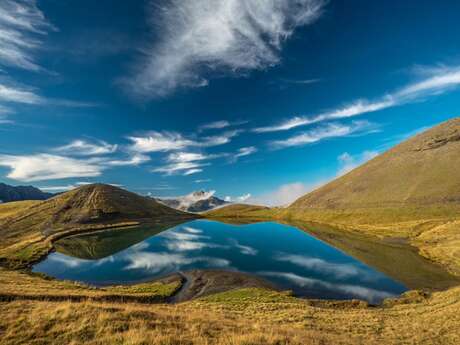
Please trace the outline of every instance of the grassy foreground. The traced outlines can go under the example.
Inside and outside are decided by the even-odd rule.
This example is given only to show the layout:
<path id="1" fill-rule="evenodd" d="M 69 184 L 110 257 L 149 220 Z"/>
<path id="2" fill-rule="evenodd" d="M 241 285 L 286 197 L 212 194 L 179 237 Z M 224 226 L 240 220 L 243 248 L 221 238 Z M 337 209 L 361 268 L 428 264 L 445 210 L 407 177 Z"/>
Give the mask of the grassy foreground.
<path id="1" fill-rule="evenodd" d="M 453 287 L 435 292 L 410 291 L 398 299 L 385 301 L 382 306 L 372 307 L 361 301 L 340 302 L 296 299 L 285 293 L 253 288 L 233 290 L 178 304 L 164 303 L 181 288 L 182 281 L 176 276 L 164 281 L 130 286 L 98 289 L 75 283 L 55 280 L 15 269 L 0 268 L 0 344 L 148 344 L 245 345 L 271 344 L 456 344 L 460 343 L 460 287 Z M 447 266 L 454 274 L 460 267 L 456 252 L 459 220 L 431 219 L 378 224 L 361 226 L 363 232 L 374 235 L 376 227 L 386 231 L 382 237 L 397 239 L 411 233 L 410 243 L 417 243 L 421 253 Z M 22 253 L 25 262 L 30 262 L 35 249 L 52 247 L 52 242 L 41 237 L 38 232 L 24 231 L 0 244 L 0 251 L 6 261 L 16 262 L 17 253 Z M 253 210 L 262 217 L 281 218 L 280 211 Z M 352 235 L 351 224 L 342 224 L 343 228 Z M 238 221 L 245 222 L 242 213 Z"/>

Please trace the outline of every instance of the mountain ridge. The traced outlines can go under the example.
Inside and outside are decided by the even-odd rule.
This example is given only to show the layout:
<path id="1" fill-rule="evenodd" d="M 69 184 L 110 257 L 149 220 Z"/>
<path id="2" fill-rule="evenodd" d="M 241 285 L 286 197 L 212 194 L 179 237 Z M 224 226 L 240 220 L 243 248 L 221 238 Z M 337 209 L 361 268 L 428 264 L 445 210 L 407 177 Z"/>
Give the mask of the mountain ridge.
<path id="1" fill-rule="evenodd" d="M 37 188 L 33 186 L 12 186 L 4 183 L 0 183 L 0 203 L 4 203 L 17 201 L 34 200 L 45 200 L 51 198 L 54 194 L 44 192 Z"/>

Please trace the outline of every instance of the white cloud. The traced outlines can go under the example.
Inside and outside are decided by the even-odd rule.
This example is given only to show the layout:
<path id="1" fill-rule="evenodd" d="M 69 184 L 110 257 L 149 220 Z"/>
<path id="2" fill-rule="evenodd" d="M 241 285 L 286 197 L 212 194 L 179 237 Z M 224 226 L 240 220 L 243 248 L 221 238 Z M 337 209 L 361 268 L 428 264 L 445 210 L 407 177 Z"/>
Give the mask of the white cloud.
<path id="1" fill-rule="evenodd" d="M 38 95 L 31 90 L 27 90 L 23 88 L 13 86 L 0 83 L 0 101 L 27 104 L 33 104 L 31 105 L 41 104 L 45 102 L 43 98 Z"/>
<path id="2" fill-rule="evenodd" d="M 131 146 L 132 150 L 145 153 L 150 152 L 158 152 L 165 151 L 178 150 L 183 149 L 190 146 L 195 146 L 198 144 L 196 142 L 183 138 L 181 134 L 174 132 L 157 132 L 153 131 L 144 136 L 137 136 L 128 137 L 134 144 Z"/>
<path id="3" fill-rule="evenodd" d="M 273 148 L 278 149 L 315 143 L 325 139 L 348 136 L 356 134 L 371 133 L 378 130 L 376 125 L 366 121 L 354 121 L 350 124 L 329 123 L 310 130 L 283 140 L 272 141 L 270 144 Z"/>
<path id="4" fill-rule="evenodd" d="M 396 93 L 396 98 L 403 100 L 411 100 L 430 95 L 437 95 L 448 91 L 459 86 L 460 82 L 460 66 L 448 67 L 450 66 L 441 66 L 439 67 L 422 67 L 418 68 L 418 73 L 424 76 L 422 79 L 403 88 Z"/>
<path id="5" fill-rule="evenodd" d="M 460 85 L 460 66 L 448 67 L 442 66 L 435 68 L 419 68 L 418 72 L 424 77 L 419 80 L 411 83 L 400 89 L 382 96 L 376 100 L 372 100 L 360 99 L 341 107 L 313 116 L 297 116 L 275 125 L 256 128 L 252 131 L 259 133 L 281 131 L 325 121 L 352 117 L 385 109 L 421 100 L 425 97 L 441 94 L 456 88 Z"/>
<path id="6" fill-rule="evenodd" d="M 242 195 L 236 198 L 239 202 L 244 202 L 251 198 L 251 194 L 249 193 Z"/>
<path id="7" fill-rule="evenodd" d="M 243 132 L 240 130 L 233 130 L 220 133 L 219 135 L 204 137 L 199 140 L 185 138 L 182 134 L 175 132 L 158 132 L 152 131 L 143 136 L 131 136 L 127 138 L 133 142 L 130 148 L 131 150 L 144 153 L 151 152 L 163 152 L 183 150 L 184 149 L 194 147 L 210 147 L 217 146 L 229 143 L 231 139 Z"/>
<path id="8" fill-rule="evenodd" d="M 299 182 L 294 183 L 284 184 L 272 191 L 258 196 L 251 197 L 248 201 L 253 204 L 263 205 L 270 206 L 287 206 L 296 200 L 300 197 L 322 185 L 324 182 L 313 183 L 309 185 Z"/>
<path id="9" fill-rule="evenodd" d="M 41 47 L 40 36 L 45 36 L 47 31 L 53 28 L 46 19 L 44 15 L 38 8 L 35 0 L 2 0 L 0 3 L 0 64 L 6 65 L 33 71 L 38 71 L 42 68 L 34 61 L 33 52 Z"/>
<path id="10" fill-rule="evenodd" d="M 100 141 L 93 143 L 83 140 L 75 140 L 67 145 L 56 148 L 55 151 L 67 154 L 74 155 L 80 155 L 84 156 L 99 155 L 109 154 L 115 152 L 118 146 L 116 144 L 112 145 L 104 141 Z"/>
<path id="11" fill-rule="evenodd" d="M 232 122 L 225 120 L 221 120 L 219 121 L 211 122 L 200 126 L 198 129 L 201 132 L 206 130 L 221 129 L 230 127 L 235 126 L 246 124 L 248 121 L 236 121 Z"/>
<path id="12" fill-rule="evenodd" d="M 205 183 L 210 182 L 213 180 L 209 179 L 198 179 L 193 182 L 198 183 Z"/>
<path id="13" fill-rule="evenodd" d="M 203 125 L 199 127 L 199 130 L 204 131 L 204 130 L 215 129 L 220 129 L 228 127 L 231 125 L 229 121 L 223 120 L 219 121 L 217 121 L 206 124 Z"/>
<path id="14" fill-rule="evenodd" d="M 230 142 L 232 138 L 236 137 L 237 136 L 244 131 L 240 130 L 233 130 L 231 131 L 227 131 L 215 136 L 211 136 L 203 138 L 203 141 L 196 146 L 208 147 L 217 146 L 218 146 L 226 144 Z"/>
<path id="15" fill-rule="evenodd" d="M 279 53 L 285 40 L 289 38 L 297 27 L 313 23 L 320 16 L 323 5 L 322 0 L 277 0 L 261 1 L 227 0 L 218 1 L 208 0 L 171 0 L 161 7 L 152 3 L 150 7 L 151 22 L 158 34 L 158 41 L 145 49 L 145 56 L 136 76 L 128 82 L 134 92 L 146 97 L 159 97 L 167 95 L 182 87 L 199 87 L 208 85 L 209 74 L 216 71 L 238 75 L 253 70 L 264 69 L 279 63 Z"/>
<path id="16" fill-rule="evenodd" d="M 342 153 L 338 158 L 340 165 L 339 172 L 338 170 L 337 176 L 341 176 L 349 172 L 364 163 L 376 157 L 379 153 L 375 151 L 365 151 L 358 155 L 351 155 L 347 152 Z"/>
<path id="17" fill-rule="evenodd" d="M 183 175 L 186 176 L 188 176 L 194 174 L 199 173 L 203 171 L 203 169 L 191 169 L 186 171 L 185 171 Z"/>
<path id="18" fill-rule="evenodd" d="M 202 171 L 199 168 L 210 165 L 208 163 L 186 162 L 178 162 L 161 167 L 153 169 L 152 172 L 157 172 L 164 173 L 168 175 L 172 175 L 173 174 L 182 172 L 184 175 L 188 175 L 196 173 Z"/>
<path id="19" fill-rule="evenodd" d="M 13 179 L 27 182 L 68 178 L 75 177 L 89 177 L 100 176 L 104 167 L 99 164 L 95 161 L 76 159 L 57 155 L 45 154 L 38 154 L 34 155 L 17 156 L 9 155 L 0 155 L 0 166 L 9 167 L 11 170 L 6 177 Z"/>
<path id="20" fill-rule="evenodd" d="M 150 161 L 150 157 L 146 155 L 140 154 L 133 154 L 130 158 L 123 160 L 114 160 L 114 159 L 106 161 L 104 164 L 110 166 L 136 166 L 144 163 Z"/>
<path id="21" fill-rule="evenodd" d="M 210 157 L 201 153 L 181 152 L 177 152 L 179 153 L 173 153 L 168 156 L 168 161 L 173 162 L 188 162 L 204 160 L 209 159 Z"/>
<path id="22" fill-rule="evenodd" d="M 236 162 L 239 158 L 253 154 L 257 152 L 257 148 L 253 146 L 249 146 L 251 147 L 243 147 L 239 149 L 235 155 L 233 155 L 232 160 L 232 161 Z"/>

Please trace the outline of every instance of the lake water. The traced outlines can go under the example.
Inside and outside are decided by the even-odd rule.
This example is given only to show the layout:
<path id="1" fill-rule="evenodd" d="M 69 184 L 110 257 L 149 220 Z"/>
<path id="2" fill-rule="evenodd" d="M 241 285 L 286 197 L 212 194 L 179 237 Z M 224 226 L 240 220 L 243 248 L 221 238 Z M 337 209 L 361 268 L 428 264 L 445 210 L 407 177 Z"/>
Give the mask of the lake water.
<path id="1" fill-rule="evenodd" d="M 346 254 L 302 231 L 294 227 L 271 222 L 258 223 L 245 225 L 235 225 L 205 220 L 196 220 L 174 226 L 142 227 L 67 238 L 55 243 L 57 251 L 52 253 L 43 261 L 33 267 L 33 271 L 45 273 L 56 278 L 79 281 L 99 286 L 113 284 L 125 284 L 144 281 L 164 276 L 171 273 L 196 269 L 215 269 L 230 270 L 254 274 L 271 282 L 283 289 L 291 290 L 299 297 L 345 299 L 360 298 L 376 304 L 385 298 L 397 295 L 407 290 L 403 285 Z"/>

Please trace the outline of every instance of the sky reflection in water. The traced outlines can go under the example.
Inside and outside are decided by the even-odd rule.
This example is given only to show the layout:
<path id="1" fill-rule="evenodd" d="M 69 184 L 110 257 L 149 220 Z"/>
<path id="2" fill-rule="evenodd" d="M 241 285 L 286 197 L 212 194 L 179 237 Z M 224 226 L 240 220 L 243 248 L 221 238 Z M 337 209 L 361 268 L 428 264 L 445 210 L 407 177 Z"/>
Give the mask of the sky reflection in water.
<path id="1" fill-rule="evenodd" d="M 376 303 L 385 298 L 399 294 L 406 290 L 403 285 L 353 258 L 296 228 L 271 222 L 237 226 L 206 220 L 196 220 L 172 228 L 111 255 L 95 260 L 77 258 L 57 252 L 52 253 L 43 261 L 35 266 L 33 270 L 59 278 L 85 282 L 96 285 L 119 284 L 149 280 L 174 272 L 195 269 L 218 269 L 233 270 L 255 274 L 272 282 L 285 289 L 292 289 L 296 295 L 314 298 L 329 298 L 344 299 L 357 298 Z M 86 240 L 85 245 L 93 251 L 97 250 L 98 238 L 94 236 L 79 236 Z M 86 257 L 78 254 L 74 256 Z"/>

